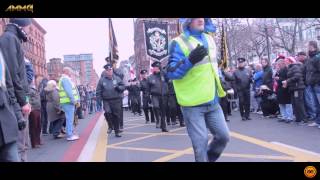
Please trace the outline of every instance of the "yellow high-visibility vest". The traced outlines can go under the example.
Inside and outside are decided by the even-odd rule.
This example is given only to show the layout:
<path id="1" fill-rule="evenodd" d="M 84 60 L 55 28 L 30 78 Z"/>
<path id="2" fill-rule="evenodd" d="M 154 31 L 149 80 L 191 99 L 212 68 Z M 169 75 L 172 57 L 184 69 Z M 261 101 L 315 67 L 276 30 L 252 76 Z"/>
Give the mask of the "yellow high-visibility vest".
<path id="1" fill-rule="evenodd" d="M 68 98 L 67 94 L 62 85 L 62 79 L 67 77 L 61 77 L 59 81 L 59 90 L 60 104 L 70 103 L 71 101 L 69 97 Z M 72 85 L 72 91 L 74 98 L 75 101 L 77 101 L 81 98 L 79 98 L 79 94 L 76 86 L 70 81 Z"/>
<path id="2" fill-rule="evenodd" d="M 215 98 L 216 90 L 219 97 L 224 97 L 226 94 L 222 87 L 219 77 L 218 73 L 218 66 L 216 60 L 216 47 L 215 43 L 213 39 L 209 34 L 204 34 L 208 44 L 208 56 L 204 57 L 201 61 L 195 64 L 186 74 L 182 79 L 174 80 L 173 79 L 173 83 L 178 103 L 182 106 L 195 106 L 203 104 L 209 102 Z M 196 48 L 198 44 L 203 45 L 203 44 L 195 38 L 191 36 L 187 37 L 183 33 L 174 39 L 178 44 L 186 57 L 188 57 L 192 50 Z"/>

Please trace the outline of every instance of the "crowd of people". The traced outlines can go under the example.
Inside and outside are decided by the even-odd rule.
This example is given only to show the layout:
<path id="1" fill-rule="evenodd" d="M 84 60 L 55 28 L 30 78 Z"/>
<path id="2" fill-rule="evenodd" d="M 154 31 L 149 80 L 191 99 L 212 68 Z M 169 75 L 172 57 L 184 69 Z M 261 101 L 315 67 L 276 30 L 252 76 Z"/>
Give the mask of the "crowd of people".
<path id="1" fill-rule="evenodd" d="M 64 67 L 60 78 L 56 80 L 35 76 L 31 62 L 24 57 L 22 43 L 28 40 L 27 35 L 23 29 L 32 23 L 29 18 L 10 18 L 10 22 L 6 27 L 5 31 L 0 38 L 0 161 L 27 161 L 27 151 L 29 147 L 38 148 L 43 144 L 43 136 L 51 134 L 54 139 L 64 138 L 68 141 L 78 140 L 79 136 L 75 130 L 79 120 L 86 117 L 90 114 L 104 110 L 104 115 L 108 125 L 108 135 L 114 131 L 116 137 L 121 137 L 124 129 L 123 110 L 130 110 L 134 116 L 141 116 L 143 111 L 146 123 L 155 123 L 155 128 L 160 128 L 162 132 L 168 132 L 167 125 L 179 125 L 186 128 L 194 149 L 196 161 L 215 161 L 220 157 L 230 138 L 227 122 L 229 122 L 232 111 L 238 109 L 242 121 L 252 120 L 249 114 L 254 113 L 260 114 L 267 118 L 278 118 L 280 122 L 290 123 L 295 122 L 299 125 L 316 126 L 320 129 L 320 52 L 317 44 L 314 40 L 308 43 L 308 53 L 300 52 L 294 57 L 286 57 L 280 54 L 272 63 L 266 58 L 262 58 L 259 63 L 249 64 L 245 58 L 238 58 L 237 68 L 226 68 L 223 63 L 217 64 L 214 40 L 207 32 L 215 32 L 210 18 L 187 18 L 183 25 L 183 33 L 174 39 L 170 44 L 169 63 L 163 67 L 158 61 L 152 63 L 151 75 L 147 69 L 140 71 L 140 81 L 136 78 L 128 80 L 128 86 L 123 82 L 124 76 L 116 66 L 116 62 L 106 64 L 96 87 L 85 85 L 76 86 L 71 77 L 71 67 Z M 208 130 L 214 135 L 214 139 L 208 144 Z"/>
<path id="2" fill-rule="evenodd" d="M 239 100 L 238 106 L 242 120 L 251 120 L 250 116 L 250 112 L 261 114 L 265 117 L 274 118 L 278 118 L 279 122 L 291 123 L 295 122 L 299 125 L 317 126 L 320 129 L 320 93 L 319 89 L 320 79 L 320 54 L 316 41 L 310 41 L 308 45 L 308 54 L 304 52 L 299 52 L 295 57 L 286 57 L 280 54 L 271 64 L 266 58 L 262 58 L 260 63 L 247 65 L 245 58 L 238 58 L 238 65 L 237 69 L 221 69 L 221 77 L 223 84 L 228 84 L 225 90 L 233 89 L 229 91 L 227 105 L 225 105 L 221 102 L 221 106 L 224 110 L 226 119 L 232 108 L 235 107 L 230 100 L 238 98 Z"/>
<path id="3" fill-rule="evenodd" d="M 87 85 L 77 87 L 71 78 L 72 69 L 64 66 L 62 74 L 57 80 L 35 75 L 32 63 L 24 56 L 22 44 L 28 41 L 28 37 L 23 28 L 30 26 L 31 22 L 31 18 L 10 18 L 10 22 L 6 26 L 4 33 L 0 37 L 0 118 L 0 161 L 5 161 L 24 162 L 28 161 L 27 154 L 28 149 L 33 148 L 40 148 L 44 143 L 43 137 L 50 134 L 55 139 L 66 138 L 67 141 L 73 141 L 79 139 L 75 129 L 78 123 L 78 119 L 83 119 L 87 114 L 91 114 L 102 110 L 101 102 L 96 99 L 94 88 Z"/>

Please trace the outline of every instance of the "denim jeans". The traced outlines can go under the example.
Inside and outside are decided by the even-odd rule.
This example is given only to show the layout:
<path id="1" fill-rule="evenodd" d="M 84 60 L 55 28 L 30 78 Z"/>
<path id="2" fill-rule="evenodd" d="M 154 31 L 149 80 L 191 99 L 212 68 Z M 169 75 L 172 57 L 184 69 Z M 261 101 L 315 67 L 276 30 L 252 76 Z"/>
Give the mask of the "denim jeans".
<path id="1" fill-rule="evenodd" d="M 319 85 L 315 85 L 313 88 L 316 98 L 318 102 L 318 106 L 320 103 L 320 83 Z"/>
<path id="2" fill-rule="evenodd" d="M 68 137 L 72 136 L 73 134 L 73 124 L 74 120 L 75 106 L 73 104 L 69 104 L 70 103 L 66 104 L 62 104 L 62 109 L 65 113 L 66 121 L 66 133 Z"/>
<path id="3" fill-rule="evenodd" d="M 181 107 L 187 130 L 187 131 L 192 143 L 195 157 L 195 161 L 200 162 L 206 162 L 208 161 L 213 162 L 217 160 L 221 154 L 230 138 L 229 135 L 229 130 L 225 121 L 224 115 L 222 110 L 219 104 L 207 104 L 209 105 L 190 107 Z M 207 128 L 214 136 L 213 140 L 208 144 L 208 133 Z"/>
<path id="4" fill-rule="evenodd" d="M 318 95 L 320 95 L 320 86 L 316 86 L 312 87 L 313 86 L 307 86 L 305 89 L 305 100 L 306 112 L 310 119 L 314 120 L 316 123 L 320 124 L 320 105 L 318 100 L 317 99 L 317 91 L 319 92 Z"/>
<path id="5" fill-rule="evenodd" d="M 6 144 L 0 147 L 0 162 L 20 162 L 20 158 L 18 153 L 18 149 L 17 142 L 11 142 L 13 143 Z"/>
<path id="6" fill-rule="evenodd" d="M 62 119 L 58 119 L 52 122 L 51 123 L 52 127 L 51 125 L 52 129 L 52 133 L 54 137 L 58 136 L 60 134 L 63 124 L 65 120 L 66 119 L 60 118 Z"/>
<path id="7" fill-rule="evenodd" d="M 293 118 L 293 113 L 292 104 L 279 104 L 280 110 L 281 116 L 282 114 L 283 119 L 287 120 L 291 120 L 292 122 Z"/>

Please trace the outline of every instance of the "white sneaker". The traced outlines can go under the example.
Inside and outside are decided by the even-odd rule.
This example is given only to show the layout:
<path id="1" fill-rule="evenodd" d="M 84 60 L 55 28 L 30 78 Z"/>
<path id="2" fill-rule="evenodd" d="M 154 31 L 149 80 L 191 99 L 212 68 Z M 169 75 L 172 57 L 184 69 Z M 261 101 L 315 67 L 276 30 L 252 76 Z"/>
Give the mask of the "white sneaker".
<path id="1" fill-rule="evenodd" d="M 72 141 L 80 139 L 79 138 L 79 136 L 77 135 L 73 135 L 69 137 L 68 136 L 67 141 Z"/>
<path id="2" fill-rule="evenodd" d="M 310 127 L 318 126 L 320 125 L 315 122 L 314 122 L 307 125 Z"/>

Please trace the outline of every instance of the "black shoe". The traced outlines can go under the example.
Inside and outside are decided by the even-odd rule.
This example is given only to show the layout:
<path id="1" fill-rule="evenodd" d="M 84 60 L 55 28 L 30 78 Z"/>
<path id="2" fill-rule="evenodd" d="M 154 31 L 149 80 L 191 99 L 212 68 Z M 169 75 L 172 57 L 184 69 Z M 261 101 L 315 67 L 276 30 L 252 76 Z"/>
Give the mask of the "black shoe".
<path id="1" fill-rule="evenodd" d="M 171 125 L 171 122 L 168 122 L 167 125 Z"/>
<path id="2" fill-rule="evenodd" d="M 119 132 L 115 134 L 115 137 L 122 137 L 120 133 L 121 132 Z"/>
<path id="3" fill-rule="evenodd" d="M 107 131 L 107 135 L 108 134 L 112 133 L 113 128 L 112 130 L 110 127 Z"/>
<path id="4" fill-rule="evenodd" d="M 283 122 L 287 120 L 284 119 L 279 119 L 278 122 Z"/>
<path id="5" fill-rule="evenodd" d="M 155 121 L 151 121 L 151 123 L 155 123 Z"/>
<path id="6" fill-rule="evenodd" d="M 124 131 L 121 129 L 120 128 L 118 132 L 121 133 Z"/>
<path id="7" fill-rule="evenodd" d="M 243 117 L 242 116 L 242 121 L 245 121 L 247 119 Z"/>
<path id="8" fill-rule="evenodd" d="M 226 119 L 226 122 L 230 122 L 230 120 L 228 119 Z"/>
<path id="9" fill-rule="evenodd" d="M 185 124 L 180 124 L 180 127 L 185 127 Z"/>
<path id="10" fill-rule="evenodd" d="M 246 120 L 253 120 L 249 117 L 247 117 Z"/>
<path id="11" fill-rule="evenodd" d="M 162 129 L 162 132 L 170 132 L 166 129 Z"/>
<path id="12" fill-rule="evenodd" d="M 173 122 L 172 125 L 176 125 L 177 123 L 178 122 Z"/>

